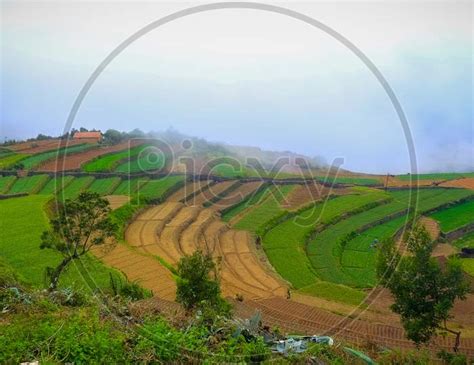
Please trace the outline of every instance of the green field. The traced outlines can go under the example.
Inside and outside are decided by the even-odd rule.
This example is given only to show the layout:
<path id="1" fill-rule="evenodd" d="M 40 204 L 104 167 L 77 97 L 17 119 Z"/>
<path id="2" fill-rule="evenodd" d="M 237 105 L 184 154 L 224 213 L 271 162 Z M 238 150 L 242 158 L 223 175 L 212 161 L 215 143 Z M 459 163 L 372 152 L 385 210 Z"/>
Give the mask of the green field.
<path id="1" fill-rule="evenodd" d="M 307 254 L 314 270 L 319 278 L 336 283 L 358 287 L 367 287 L 373 285 L 375 278 L 374 268 L 375 250 L 369 247 L 375 238 L 380 240 L 395 233 L 405 223 L 405 216 L 375 226 L 359 234 L 344 244 L 343 240 L 346 236 L 365 225 L 372 224 L 388 215 L 402 212 L 407 208 L 410 190 L 399 190 L 389 193 L 395 199 L 388 204 L 382 205 L 347 218 L 329 227 L 316 235 L 307 245 Z M 423 189 L 419 190 L 418 207 L 418 212 L 423 212 L 449 202 L 464 198 L 472 194 L 472 191 L 460 189 Z"/>
<path id="2" fill-rule="evenodd" d="M 326 182 L 332 182 L 336 184 L 351 184 L 355 185 L 368 186 L 381 185 L 381 181 L 375 178 L 369 178 L 347 177 L 335 177 L 337 178 L 328 177 Z M 315 178 L 320 182 L 324 182 L 327 178 L 324 176 L 319 176 Z"/>
<path id="3" fill-rule="evenodd" d="M 22 177 L 16 180 L 8 192 L 10 194 L 26 193 L 30 194 L 34 194 L 39 192 L 46 184 L 49 179 L 50 179 L 48 175 L 33 175 L 35 176 Z"/>
<path id="4" fill-rule="evenodd" d="M 143 187 L 149 180 L 150 179 L 145 177 L 141 177 L 139 178 L 134 178 L 132 179 L 124 178 L 118 186 L 113 193 L 115 195 L 132 195 L 140 188 L 138 187 Z"/>
<path id="5" fill-rule="evenodd" d="M 33 155 L 22 160 L 21 161 L 23 168 L 28 170 L 34 168 L 38 166 L 42 163 L 60 156 L 72 154 L 85 151 L 96 147 L 95 145 L 86 143 L 72 146 L 65 147 L 51 151 L 46 152 Z"/>
<path id="6" fill-rule="evenodd" d="M 347 286 L 336 284 L 330 282 L 322 281 L 317 280 L 314 284 L 302 288 L 297 292 L 304 294 L 329 300 L 338 302 L 357 306 L 360 305 L 367 295 L 364 291 L 351 288 Z"/>
<path id="7" fill-rule="evenodd" d="M 147 145 L 141 145 L 122 151 L 103 155 L 81 166 L 85 172 L 111 172 L 123 161 L 130 158 L 136 157 L 141 151 L 147 147 Z"/>
<path id="8" fill-rule="evenodd" d="M 51 250 L 40 250 L 40 237 L 43 231 L 48 228 L 48 219 L 44 210 L 45 205 L 53 197 L 45 195 L 33 195 L 25 197 L 5 199 L 0 201 L 0 211 L 9 213 L 2 216 L 2 233 L 0 237 L 0 258 L 20 274 L 27 283 L 37 287 L 45 287 L 44 274 L 47 266 L 55 267 L 62 259 L 61 254 Z M 111 270 L 102 265 L 98 260 L 90 255 L 81 260 L 83 267 L 72 264 L 62 277 L 60 283 L 60 287 L 76 287 L 87 288 L 83 276 L 90 275 L 98 286 L 104 288 L 109 286 L 109 274 Z"/>
<path id="9" fill-rule="evenodd" d="M 415 180 L 438 180 L 436 181 L 445 180 L 451 180 L 466 177 L 474 177 L 474 172 L 470 172 L 468 173 L 437 173 L 421 174 L 417 174 L 409 175 L 411 174 L 398 175 L 397 178 L 403 181 L 409 181 L 410 177 Z"/>
<path id="10" fill-rule="evenodd" d="M 56 177 L 49 180 L 46 184 L 38 193 L 38 194 L 47 195 L 51 195 L 62 190 L 65 187 L 71 183 L 74 178 L 73 176 L 62 176 L 60 177 Z"/>
<path id="11" fill-rule="evenodd" d="M 434 213 L 430 216 L 434 219 L 439 222 L 441 231 L 446 233 L 454 230 L 474 222 L 474 199 L 454 206 L 447 209 L 444 209 Z"/>
<path id="12" fill-rule="evenodd" d="M 20 162 L 30 156 L 31 155 L 19 153 L 14 153 L 4 156 L 3 155 L 0 159 L 0 169 L 8 169 L 14 166 L 15 164 Z"/>
<path id="13" fill-rule="evenodd" d="M 140 186 L 140 188 L 137 193 L 140 198 L 153 199 L 159 199 L 163 197 L 167 192 L 177 184 L 184 182 L 184 176 L 170 176 L 156 180 L 151 180 L 147 182 L 144 186 Z"/>
<path id="14" fill-rule="evenodd" d="M 115 172 L 129 173 L 133 173 L 145 171 L 160 170 L 165 166 L 166 157 L 160 152 L 151 146 L 140 146 L 143 147 L 139 154 L 130 160 L 120 164 L 115 168 Z"/>
<path id="15" fill-rule="evenodd" d="M 15 176 L 4 176 L 0 177 L 0 194 L 4 194 L 8 192 L 8 191 L 13 184 L 15 182 L 16 178 Z"/>
<path id="16" fill-rule="evenodd" d="M 465 272 L 474 277 L 474 259 L 472 258 L 464 258 L 466 259 L 461 259 L 462 267 Z"/>
<path id="17" fill-rule="evenodd" d="M 69 199 L 73 199 L 77 197 L 81 192 L 86 190 L 94 181 L 94 177 L 88 176 L 76 178 L 65 187 L 59 194 L 59 198 Z"/>
<path id="18" fill-rule="evenodd" d="M 474 232 L 471 232 L 463 236 L 452 242 L 452 245 L 458 248 L 459 249 L 466 247 L 469 248 L 474 248 Z"/>
<path id="19" fill-rule="evenodd" d="M 92 183 L 87 189 L 88 191 L 97 193 L 101 195 L 109 195 L 118 187 L 122 180 L 118 177 L 109 177 L 111 178 L 107 178 L 95 179 Z"/>
<path id="20" fill-rule="evenodd" d="M 278 195 L 274 195 L 269 191 L 259 204 L 252 206 L 246 211 L 244 216 L 234 225 L 234 228 L 255 232 L 264 226 L 269 221 L 283 212 L 284 210 L 277 199 Z M 277 188 L 279 188 L 282 195 L 287 196 L 297 185 L 283 185 Z"/>
<path id="21" fill-rule="evenodd" d="M 249 195 L 248 197 L 224 212 L 221 217 L 221 219 L 228 222 L 233 218 L 245 210 L 257 204 L 261 201 L 267 197 L 270 192 L 270 186 L 263 186 L 254 194 Z"/>
<path id="22" fill-rule="evenodd" d="M 316 278 L 316 274 L 306 254 L 305 242 L 308 234 L 314 230 L 317 225 L 324 225 L 330 222 L 340 215 L 360 208 L 368 204 L 387 199 L 388 195 L 381 191 L 376 190 L 358 194 L 340 196 L 317 204 L 303 211 L 295 217 L 289 219 L 271 229 L 263 238 L 263 246 L 268 257 L 271 263 L 281 276 L 290 282 L 296 288 L 301 288 L 313 284 Z"/>

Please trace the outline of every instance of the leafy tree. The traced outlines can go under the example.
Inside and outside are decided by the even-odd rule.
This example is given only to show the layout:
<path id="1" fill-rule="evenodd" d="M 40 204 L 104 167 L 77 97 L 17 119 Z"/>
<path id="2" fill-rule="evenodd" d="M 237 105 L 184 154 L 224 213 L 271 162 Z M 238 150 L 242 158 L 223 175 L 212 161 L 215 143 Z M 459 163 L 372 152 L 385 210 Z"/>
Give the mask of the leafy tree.
<path id="1" fill-rule="evenodd" d="M 401 321 L 409 339 L 418 344 L 427 343 L 439 330 L 451 333 L 456 336 L 454 351 L 457 352 L 459 346 L 461 332 L 452 330 L 447 327 L 447 320 L 451 317 L 449 313 L 453 306 L 456 299 L 464 300 L 469 290 L 469 284 L 465 279 L 459 261 L 454 259 L 448 260 L 446 267 L 442 269 L 436 259 L 431 257 L 432 252 L 435 244 L 430 237 L 423 225 L 416 225 L 410 233 L 407 239 L 407 247 L 408 255 L 402 257 L 397 251 L 394 240 L 388 240 L 382 243 L 378 256 L 377 273 L 382 285 L 389 289 L 396 300 L 390 309 L 401 316 Z"/>
<path id="2" fill-rule="evenodd" d="M 104 243 L 106 239 L 113 236 L 116 229 L 116 225 L 110 221 L 109 214 L 110 210 L 109 203 L 106 199 L 101 198 L 99 194 L 90 192 L 82 192 L 76 200 L 71 200 L 67 199 L 64 204 L 59 207 L 58 216 L 50 220 L 51 230 L 43 232 L 41 239 L 41 249 L 47 248 L 55 250 L 62 254 L 63 259 L 59 265 L 55 268 L 47 267 L 47 275 L 50 280 L 49 291 L 56 290 L 61 273 L 65 270 L 72 261 L 79 258 L 87 253 L 95 245 L 99 245 Z"/>
<path id="3" fill-rule="evenodd" d="M 179 277 L 177 284 L 177 301 L 183 305 L 186 309 L 191 309 L 199 306 L 205 302 L 212 306 L 218 306 L 222 301 L 220 294 L 220 286 L 217 276 L 216 267 L 210 255 L 205 255 L 200 251 L 196 251 L 191 255 L 182 257 L 178 264 L 177 270 Z"/>
<path id="4" fill-rule="evenodd" d="M 104 141 L 107 143 L 112 144 L 116 144 L 122 141 L 127 137 L 126 134 L 117 130 L 112 129 L 108 129 L 103 135 Z"/>

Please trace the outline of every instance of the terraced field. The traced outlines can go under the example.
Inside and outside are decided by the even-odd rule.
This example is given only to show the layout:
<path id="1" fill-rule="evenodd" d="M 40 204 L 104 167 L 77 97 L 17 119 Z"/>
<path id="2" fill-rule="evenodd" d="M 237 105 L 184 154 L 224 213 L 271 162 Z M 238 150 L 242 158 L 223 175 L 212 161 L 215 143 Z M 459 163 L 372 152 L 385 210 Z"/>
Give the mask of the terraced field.
<path id="1" fill-rule="evenodd" d="M 267 185 L 262 185 L 255 193 L 233 206 L 229 208 L 222 212 L 222 219 L 227 222 L 231 221 L 236 219 L 236 217 L 241 215 L 245 210 L 249 209 L 254 206 L 263 201 L 263 199 L 267 198 L 271 188 Z"/>
<path id="2" fill-rule="evenodd" d="M 33 175 L 35 176 L 21 177 L 16 180 L 8 191 L 9 194 L 25 193 L 32 194 L 38 193 L 46 184 L 49 179 L 49 175 Z"/>
<path id="3" fill-rule="evenodd" d="M 250 235 L 243 231 L 230 230 L 218 217 L 213 209 L 195 205 L 191 206 L 178 202 L 168 202 L 151 208 L 143 212 L 131 223 L 126 232 L 126 241 L 140 252 L 158 257 L 171 265 L 175 265 L 183 255 L 193 253 L 197 248 L 211 253 L 220 263 L 220 272 L 223 294 L 229 296 L 242 295 L 247 298 L 257 298 L 286 295 L 286 287 L 262 264 L 254 253 Z"/>
<path id="4" fill-rule="evenodd" d="M 345 176 L 339 177 L 339 176 L 334 178 L 332 177 L 327 178 L 327 182 L 331 182 L 335 184 L 346 184 L 364 186 L 373 186 L 380 185 L 382 184 L 381 180 L 374 178 L 351 177 L 343 177 Z M 325 182 L 326 178 L 325 176 L 319 176 L 315 178 L 321 182 Z"/>
<path id="5" fill-rule="evenodd" d="M 199 181 L 185 183 L 183 187 L 171 195 L 166 201 L 179 202 L 183 202 L 187 203 L 192 204 L 194 197 L 195 196 L 205 189 L 207 189 L 211 183 L 211 181 Z"/>
<path id="6" fill-rule="evenodd" d="M 121 162 L 125 160 L 130 158 L 132 159 L 140 154 L 144 150 L 150 145 L 143 145 L 135 146 L 129 149 L 131 143 L 127 142 L 119 146 L 117 152 L 99 156 L 91 161 L 84 164 L 82 166 L 83 171 L 88 172 L 109 172 L 114 171 Z"/>
<path id="7" fill-rule="evenodd" d="M 285 204 L 284 200 L 287 195 L 296 188 L 296 185 L 284 185 L 278 187 L 282 196 L 272 194 L 272 190 L 276 188 L 274 186 L 271 190 L 267 190 L 262 198 L 260 203 L 249 207 L 241 212 L 241 217 L 235 217 L 235 223 L 232 225 L 237 229 L 247 230 L 251 232 L 256 232 L 264 226 L 269 221 L 280 214 L 284 211 L 283 204 Z"/>
<path id="8" fill-rule="evenodd" d="M 4 194 L 8 192 L 13 184 L 15 182 L 16 178 L 15 176 L 1 176 L 0 179 L 0 194 Z"/>
<path id="9" fill-rule="evenodd" d="M 101 195 L 108 195 L 112 193 L 118 186 L 121 182 L 121 179 L 118 177 L 109 177 L 111 178 L 107 178 L 95 179 L 92 183 L 87 189 L 88 191 L 97 193 Z"/>
<path id="10" fill-rule="evenodd" d="M 61 191 L 60 192 L 60 198 L 68 199 L 72 199 L 76 198 L 79 194 L 87 189 L 92 183 L 95 180 L 94 177 L 88 176 L 84 176 L 86 177 L 79 177 L 74 179 Z"/>
<path id="11" fill-rule="evenodd" d="M 132 195 L 139 190 L 139 188 L 143 187 L 149 180 L 150 179 L 145 177 L 135 178 L 131 178 L 125 177 L 120 183 L 117 187 L 113 193 L 115 195 Z"/>
<path id="12" fill-rule="evenodd" d="M 465 202 L 443 210 L 431 214 L 431 218 L 432 218 L 439 222 L 441 231 L 446 233 L 454 230 L 474 222 L 474 200 Z"/>
<path id="13" fill-rule="evenodd" d="M 93 144 L 84 143 L 71 146 L 63 147 L 63 148 L 41 153 L 33 155 L 20 161 L 24 169 L 29 170 L 39 167 L 43 163 L 47 161 L 52 159 L 61 158 L 61 156 L 67 156 L 94 148 L 97 146 Z"/>
<path id="14" fill-rule="evenodd" d="M 469 177 L 474 177 L 474 171 L 469 173 L 443 173 L 421 174 L 414 174 L 412 175 L 408 174 L 402 175 L 398 175 L 397 178 L 403 181 L 407 181 L 411 178 L 415 180 L 430 180 L 439 181 L 450 180 Z"/>
<path id="15" fill-rule="evenodd" d="M 209 202 L 209 205 L 216 209 L 220 211 L 226 209 L 235 205 L 239 203 L 251 195 L 258 189 L 262 186 L 262 182 L 249 182 L 247 183 L 243 183 L 239 185 L 234 189 L 230 189 L 225 192 Z"/>
<path id="16" fill-rule="evenodd" d="M 150 199 L 160 199 L 172 189 L 173 189 L 179 184 L 184 183 L 184 176 L 170 176 L 155 180 L 149 180 L 145 185 L 141 186 L 137 193 L 141 198 Z"/>
<path id="17" fill-rule="evenodd" d="M 47 195 L 52 195 L 57 193 L 67 186 L 74 180 L 74 176 L 59 176 L 61 177 L 56 177 L 49 180 L 45 185 L 38 193 L 38 194 Z"/>
<path id="18" fill-rule="evenodd" d="M 4 156 L 0 157 L 0 169 L 2 170 L 6 170 L 11 169 L 15 165 L 30 156 L 29 154 L 19 153 L 13 153 L 15 154 L 11 154 Z"/>
<path id="19" fill-rule="evenodd" d="M 7 147 L 11 150 L 20 153 L 30 154 L 37 154 L 49 151 L 56 150 L 63 148 L 66 144 L 70 147 L 77 145 L 88 143 L 91 144 L 97 144 L 95 139 L 68 140 L 62 139 L 48 139 L 50 140 L 33 141 L 18 143 Z"/>
<path id="20" fill-rule="evenodd" d="M 130 160 L 119 164 L 115 168 L 115 172 L 129 173 L 133 173 L 145 171 L 160 170 L 165 166 L 166 158 L 164 154 L 150 145 L 146 145 L 142 146 L 139 146 L 133 156 L 130 156 Z"/>
<path id="21" fill-rule="evenodd" d="M 231 180 L 227 181 L 221 182 L 215 184 L 211 184 L 206 188 L 201 190 L 201 192 L 193 197 L 192 202 L 189 202 L 190 204 L 197 205 L 207 204 L 211 202 L 234 187 L 237 184 L 241 184 L 236 180 Z"/>

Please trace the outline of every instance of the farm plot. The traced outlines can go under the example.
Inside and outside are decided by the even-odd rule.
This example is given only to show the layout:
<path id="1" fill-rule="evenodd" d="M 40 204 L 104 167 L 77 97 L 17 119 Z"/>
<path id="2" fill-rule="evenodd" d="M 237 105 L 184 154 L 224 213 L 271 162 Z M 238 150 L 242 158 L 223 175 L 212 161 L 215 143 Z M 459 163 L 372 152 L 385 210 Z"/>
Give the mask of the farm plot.
<path id="1" fill-rule="evenodd" d="M 4 194 L 8 192 L 13 184 L 15 182 L 16 178 L 15 176 L 3 176 L 1 177 L 0 178 L 0 194 Z"/>
<path id="2" fill-rule="evenodd" d="M 114 152 L 126 150 L 131 147 L 136 145 L 139 141 L 127 141 L 116 145 L 101 147 L 69 155 L 63 160 L 61 160 L 59 164 L 54 160 L 46 162 L 39 167 L 39 170 L 44 171 L 49 171 L 51 172 L 58 171 L 79 170 L 84 165 L 90 161 L 98 158 L 98 157 L 110 154 Z M 93 170 L 88 172 L 94 172 Z"/>
<path id="3" fill-rule="evenodd" d="M 465 247 L 470 248 L 474 248 L 474 232 L 471 232 L 461 237 L 453 242 L 452 244 L 459 249 L 461 249 Z"/>
<path id="4" fill-rule="evenodd" d="M 190 182 L 186 184 L 180 189 L 167 198 L 167 201 L 176 202 L 192 203 L 194 196 L 200 193 L 204 189 L 208 188 L 211 181 L 203 181 L 197 180 L 199 181 Z"/>
<path id="5" fill-rule="evenodd" d="M 317 225 L 325 225 L 340 215 L 350 213 L 353 209 L 358 209 L 368 204 L 383 200 L 387 198 L 387 194 L 379 191 L 369 192 L 370 193 L 339 196 L 317 204 L 303 211 L 297 215 L 272 228 L 263 238 L 263 245 L 268 258 L 273 266 L 281 276 L 293 284 L 297 289 L 314 284 L 317 277 L 306 254 L 305 247 L 305 242 L 308 234 L 315 229 Z"/>
<path id="6" fill-rule="evenodd" d="M 256 190 L 260 188 L 263 183 L 259 181 L 257 182 L 252 182 L 244 183 L 239 186 L 235 189 L 218 197 L 218 199 L 212 203 L 212 207 L 218 210 L 222 210 L 239 203 L 247 197 L 253 194 Z"/>
<path id="7" fill-rule="evenodd" d="M 59 176 L 61 177 L 56 177 L 49 180 L 45 185 L 38 193 L 38 194 L 47 195 L 52 195 L 57 193 L 70 184 L 74 178 L 73 176 Z"/>
<path id="8" fill-rule="evenodd" d="M 0 170 L 7 170 L 12 168 L 23 160 L 30 156 L 29 154 L 19 153 L 14 153 L 4 156 L 0 157 Z"/>
<path id="9" fill-rule="evenodd" d="M 344 263 L 349 264 L 353 257 L 357 256 L 359 262 L 363 262 L 367 269 L 364 274 L 368 281 L 358 279 L 364 275 L 356 274 L 361 270 L 347 268 L 343 269 L 341 262 L 344 253 L 344 249 L 353 247 L 351 241 L 343 245 L 343 240 L 350 234 L 360 229 L 365 230 L 363 226 L 374 225 L 382 219 L 392 214 L 401 214 L 407 209 L 410 190 L 392 191 L 390 194 L 394 199 L 391 203 L 377 207 L 350 217 L 328 227 L 316 235 L 307 245 L 307 253 L 310 261 L 318 277 L 324 280 L 351 286 L 365 287 L 372 282 L 373 274 L 366 274 L 370 270 L 374 271 L 373 261 L 366 252 L 372 252 L 370 246 L 375 238 L 385 238 L 384 232 L 390 233 L 402 226 L 406 216 L 401 217 L 402 222 L 400 227 L 398 219 L 381 224 L 381 228 L 371 227 L 367 237 L 362 234 L 356 237 L 357 248 L 367 251 L 362 254 L 352 253 L 346 256 Z M 469 195 L 469 191 L 440 189 L 422 189 L 419 193 L 418 212 L 426 211 L 449 202 L 464 198 Z M 358 263 L 359 267 L 364 265 Z M 359 242 L 357 237 L 361 237 Z"/>
<path id="10" fill-rule="evenodd" d="M 439 222 L 441 231 L 446 233 L 454 230 L 461 227 L 474 222 L 474 200 L 471 200 L 437 212 L 431 214 L 431 218 L 432 218 Z"/>
<path id="11" fill-rule="evenodd" d="M 91 139 L 86 139 L 76 140 L 72 139 L 68 140 L 64 139 L 49 139 L 51 140 L 32 141 L 24 142 L 8 146 L 10 150 L 27 154 L 37 154 L 49 151 L 56 150 L 56 152 L 58 148 L 63 148 L 66 144 L 70 147 L 77 145 L 86 143 L 95 144 L 97 140 Z"/>
<path id="12" fill-rule="evenodd" d="M 231 181 L 226 181 L 213 184 L 209 184 L 207 188 L 203 188 L 200 193 L 197 194 L 188 201 L 188 204 L 194 205 L 209 204 L 215 199 L 224 194 L 235 187 L 236 184 L 241 184 L 236 180 L 229 180 Z"/>
<path id="13" fill-rule="evenodd" d="M 149 146 L 145 145 L 134 146 L 128 150 L 128 148 L 132 142 L 127 142 L 113 147 L 120 148 L 117 152 L 104 154 L 82 165 L 82 170 L 86 172 L 110 172 L 114 170 L 121 162 L 127 159 L 136 157 L 138 155 L 145 149 Z"/>
<path id="14" fill-rule="evenodd" d="M 268 221 L 282 213 L 285 209 L 280 205 L 285 203 L 280 199 L 284 199 L 297 185 L 285 185 L 278 187 L 282 196 L 275 196 L 270 190 L 268 192 L 259 204 L 252 206 L 243 212 L 243 216 L 234 224 L 234 228 L 255 232 L 262 228 Z"/>
<path id="15" fill-rule="evenodd" d="M 144 186 L 140 186 L 140 188 L 137 192 L 140 198 L 151 199 L 163 199 L 168 192 L 172 189 L 176 187 L 176 185 L 184 182 L 184 176 L 169 176 L 164 178 L 153 180 L 148 181 Z"/>
<path id="16" fill-rule="evenodd" d="M 87 189 L 89 191 L 97 193 L 101 195 L 108 195 L 112 193 L 118 186 L 121 182 L 121 179 L 118 177 L 110 177 L 112 178 L 107 178 L 95 179 L 92 183 Z"/>
<path id="17" fill-rule="evenodd" d="M 131 179 L 127 177 L 125 177 L 113 192 L 114 195 L 132 195 L 146 184 L 149 180 L 149 178 L 145 177 L 135 178 Z"/>
<path id="18" fill-rule="evenodd" d="M 44 274 L 47 266 L 54 267 L 62 261 L 62 255 L 52 250 L 40 250 L 41 233 L 48 228 L 48 220 L 44 210 L 45 205 L 53 197 L 45 195 L 33 195 L 24 197 L 0 200 L 0 211 L 9 213 L 2 215 L 2 233 L 0 237 L 0 258 L 19 273 L 26 282 L 38 288 L 44 287 Z M 80 261 L 82 265 L 71 265 L 60 280 L 60 287 L 89 288 L 84 279 L 91 276 L 99 288 L 107 288 L 109 284 L 109 273 L 114 271 L 106 268 L 93 257 L 88 255 Z"/>
<path id="19" fill-rule="evenodd" d="M 365 186 L 372 186 L 381 185 L 381 181 L 378 179 L 373 178 L 351 177 L 349 177 L 340 176 L 334 178 L 332 177 L 328 177 L 326 182 L 328 183 L 331 182 L 335 184 L 345 184 Z M 316 179 L 321 182 L 325 182 L 326 178 L 325 176 L 317 176 Z"/>
<path id="20" fill-rule="evenodd" d="M 166 160 L 166 156 L 162 152 L 155 148 L 151 145 L 145 145 L 143 146 L 139 146 L 129 160 L 125 162 L 118 164 L 115 169 L 116 172 L 129 173 L 143 172 L 144 171 L 161 170 L 165 166 Z"/>
<path id="21" fill-rule="evenodd" d="M 268 185 L 264 185 L 258 189 L 255 193 L 233 206 L 223 211 L 221 216 L 222 220 L 228 222 L 238 216 L 244 211 L 249 208 L 254 206 L 261 202 L 268 197 L 268 195 L 270 192 L 270 188 Z"/>
<path id="22" fill-rule="evenodd" d="M 70 183 L 59 193 L 59 197 L 61 198 L 68 199 L 73 199 L 77 197 L 80 193 L 84 191 L 91 185 L 94 180 L 94 177 L 88 176 L 84 177 L 80 177 L 76 178 Z"/>
<path id="23" fill-rule="evenodd" d="M 45 185 L 49 179 L 49 175 L 35 175 L 33 176 L 23 177 L 16 180 L 8 192 L 9 194 L 26 193 L 30 194 L 34 194 L 40 191 Z"/>
<path id="24" fill-rule="evenodd" d="M 62 159 L 64 156 L 68 156 L 75 153 L 82 152 L 86 150 L 91 149 L 96 147 L 96 145 L 84 143 L 76 145 L 64 147 L 56 150 L 51 151 L 33 155 L 22 160 L 21 161 L 22 168 L 28 170 L 38 167 L 43 163 L 49 160 L 54 159 L 61 159 L 59 162 L 61 164 L 63 160 Z"/>
<path id="25" fill-rule="evenodd" d="M 410 179 L 417 180 L 430 180 L 437 181 L 450 180 L 469 177 L 474 177 L 474 171 L 469 173 L 443 173 L 421 174 L 417 174 L 409 175 L 411 174 L 399 175 L 397 177 L 398 179 L 404 181 L 409 181 Z"/>

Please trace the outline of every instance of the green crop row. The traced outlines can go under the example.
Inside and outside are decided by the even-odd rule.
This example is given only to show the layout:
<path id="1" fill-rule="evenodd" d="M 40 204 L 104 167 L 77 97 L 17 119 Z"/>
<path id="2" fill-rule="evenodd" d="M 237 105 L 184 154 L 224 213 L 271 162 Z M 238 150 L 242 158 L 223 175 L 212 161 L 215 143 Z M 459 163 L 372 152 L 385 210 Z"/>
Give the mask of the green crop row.
<path id="1" fill-rule="evenodd" d="M 29 170 L 38 166 L 42 163 L 53 159 L 61 156 L 68 155 L 85 151 L 96 147 L 96 145 L 86 143 L 72 146 L 63 147 L 59 149 L 54 150 L 33 155 L 22 160 L 21 161 L 22 168 Z"/>
<path id="2" fill-rule="evenodd" d="M 109 177 L 111 178 L 107 178 L 95 179 L 92 183 L 87 189 L 88 191 L 97 193 L 101 195 L 111 195 L 121 182 L 121 179 L 118 177 Z"/>
<path id="3" fill-rule="evenodd" d="M 24 193 L 33 194 L 38 193 L 45 185 L 49 179 L 49 175 L 33 175 L 35 176 L 30 176 L 17 179 L 13 184 L 7 193 L 12 194 Z"/>
<path id="4" fill-rule="evenodd" d="M 173 188 L 173 190 L 182 185 L 185 181 L 184 176 L 181 175 L 177 176 L 170 176 L 155 180 L 150 180 L 145 184 L 139 188 L 139 189 L 136 193 L 141 199 L 152 200 L 161 200 L 165 198 L 170 192 Z"/>
<path id="5" fill-rule="evenodd" d="M 0 178 L 0 194 L 4 194 L 8 192 L 13 184 L 15 182 L 16 178 L 15 176 L 3 176 L 1 177 Z"/>
<path id="6" fill-rule="evenodd" d="M 471 200 L 436 212 L 431 215 L 432 218 L 438 221 L 440 225 L 441 231 L 446 233 L 454 230 L 474 222 L 474 200 Z"/>
<path id="7" fill-rule="evenodd" d="M 445 180 L 450 180 L 467 177 L 474 177 L 474 172 L 467 173 L 439 173 L 419 174 L 415 174 L 409 175 L 411 174 L 398 175 L 397 177 L 399 180 L 406 181 L 410 180 L 410 178 L 414 180 L 438 180 L 436 181 Z"/>
<path id="8" fill-rule="evenodd" d="M 11 168 L 15 166 L 16 164 L 29 157 L 31 155 L 19 153 L 11 153 L 13 154 L 3 155 L 0 159 L 0 169 L 6 170 Z"/>
<path id="9" fill-rule="evenodd" d="M 95 159 L 83 165 L 82 169 L 87 172 L 109 172 L 114 171 L 121 162 L 128 159 L 131 159 L 139 155 L 142 151 L 148 147 L 148 145 L 140 145 L 123 151 L 102 155 Z"/>

